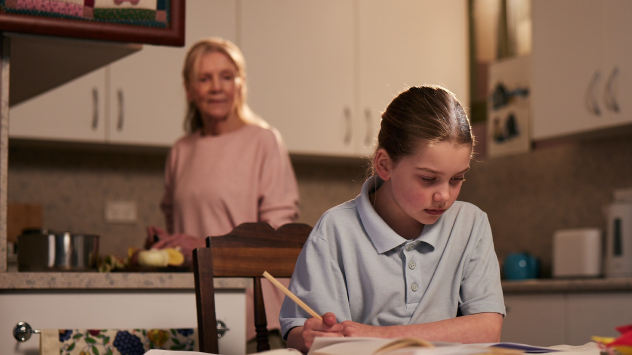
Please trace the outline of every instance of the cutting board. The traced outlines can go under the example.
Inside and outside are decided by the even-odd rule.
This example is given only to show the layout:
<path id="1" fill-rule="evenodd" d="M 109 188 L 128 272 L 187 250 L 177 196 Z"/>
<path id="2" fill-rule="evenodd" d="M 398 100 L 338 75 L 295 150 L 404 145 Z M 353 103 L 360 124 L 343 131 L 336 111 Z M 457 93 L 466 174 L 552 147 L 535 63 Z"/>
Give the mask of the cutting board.
<path id="1" fill-rule="evenodd" d="M 30 228 L 42 228 L 43 220 L 42 208 L 40 204 L 32 203 L 8 203 L 7 214 L 7 240 L 10 242 L 17 242 L 17 236 L 22 233 L 23 229 Z"/>

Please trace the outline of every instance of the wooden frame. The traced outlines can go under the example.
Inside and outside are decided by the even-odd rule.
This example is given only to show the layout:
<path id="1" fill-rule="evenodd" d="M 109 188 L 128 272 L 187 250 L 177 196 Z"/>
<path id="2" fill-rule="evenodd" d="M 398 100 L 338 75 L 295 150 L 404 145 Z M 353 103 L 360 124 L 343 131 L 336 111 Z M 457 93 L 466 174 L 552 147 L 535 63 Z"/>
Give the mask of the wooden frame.
<path id="1" fill-rule="evenodd" d="M 175 46 L 184 46 L 185 38 L 185 0 L 170 0 L 170 20 L 166 28 L 161 28 L 89 21 L 78 19 L 66 19 L 50 17 L 15 14 L 0 13 L 0 31 L 5 31 L 31 34 L 110 41 L 132 43 L 138 43 Z"/>

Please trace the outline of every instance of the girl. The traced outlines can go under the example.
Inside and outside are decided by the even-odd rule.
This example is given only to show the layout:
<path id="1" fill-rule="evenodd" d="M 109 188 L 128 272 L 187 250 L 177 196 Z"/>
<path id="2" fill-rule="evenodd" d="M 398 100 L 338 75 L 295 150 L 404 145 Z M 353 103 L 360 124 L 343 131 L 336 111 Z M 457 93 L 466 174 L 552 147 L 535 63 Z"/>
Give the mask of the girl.
<path id="1" fill-rule="evenodd" d="M 307 352 L 316 336 L 416 337 L 427 340 L 472 343 L 499 341 L 503 318 L 505 313 L 498 263 L 486 214 L 472 204 L 456 201 L 473 153 L 474 142 L 469 121 L 461 105 L 452 93 L 440 87 L 423 86 L 411 88 L 397 96 L 383 112 L 377 147 L 372 160 L 373 174 L 364 184 L 359 196 L 326 212 L 315 226 L 297 262 L 289 289 L 323 316 L 323 320 L 310 317 L 287 297 L 283 304 L 280 317 L 282 333 L 288 340 L 288 346 Z"/>

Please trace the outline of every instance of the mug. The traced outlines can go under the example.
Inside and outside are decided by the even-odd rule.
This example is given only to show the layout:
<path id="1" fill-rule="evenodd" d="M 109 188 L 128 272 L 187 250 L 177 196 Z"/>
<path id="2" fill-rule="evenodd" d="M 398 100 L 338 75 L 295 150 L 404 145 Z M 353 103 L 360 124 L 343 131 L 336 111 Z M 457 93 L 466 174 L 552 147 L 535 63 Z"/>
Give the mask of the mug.
<path id="1" fill-rule="evenodd" d="M 506 256 L 503 267 L 503 271 L 505 279 L 510 280 L 520 280 L 537 278 L 539 275 L 539 260 L 528 253 L 525 252 L 521 253 L 511 253 Z"/>

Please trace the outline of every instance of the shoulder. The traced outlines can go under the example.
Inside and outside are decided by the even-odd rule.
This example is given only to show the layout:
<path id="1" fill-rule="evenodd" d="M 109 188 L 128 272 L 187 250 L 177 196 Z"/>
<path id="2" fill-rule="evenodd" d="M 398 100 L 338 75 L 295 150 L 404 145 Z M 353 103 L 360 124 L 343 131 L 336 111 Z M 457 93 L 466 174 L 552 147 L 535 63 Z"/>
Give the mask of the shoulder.
<path id="1" fill-rule="evenodd" d="M 270 145 L 278 146 L 283 145 L 283 141 L 281 135 L 277 129 L 271 126 L 267 125 L 264 126 L 256 124 L 251 124 L 246 127 L 247 129 L 247 134 L 251 137 L 257 137 L 258 141 Z"/>
<path id="2" fill-rule="evenodd" d="M 178 139 L 172 146 L 170 150 L 169 155 L 173 156 L 186 151 L 198 141 L 200 137 L 198 133 L 190 133 Z"/>
<path id="3" fill-rule="evenodd" d="M 454 214 L 458 218 L 467 218 L 478 219 L 482 218 L 487 219 L 487 214 L 474 204 L 468 202 L 460 201 L 455 201 L 451 208 L 449 209 L 449 213 Z"/>
<path id="4" fill-rule="evenodd" d="M 324 213 L 314 227 L 312 232 L 312 236 L 319 239 L 328 240 L 337 238 L 341 235 L 356 235 L 361 229 L 361 221 L 357 209 L 356 200 L 351 200 L 331 208 Z"/>

